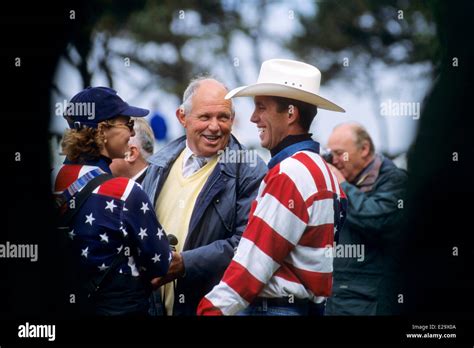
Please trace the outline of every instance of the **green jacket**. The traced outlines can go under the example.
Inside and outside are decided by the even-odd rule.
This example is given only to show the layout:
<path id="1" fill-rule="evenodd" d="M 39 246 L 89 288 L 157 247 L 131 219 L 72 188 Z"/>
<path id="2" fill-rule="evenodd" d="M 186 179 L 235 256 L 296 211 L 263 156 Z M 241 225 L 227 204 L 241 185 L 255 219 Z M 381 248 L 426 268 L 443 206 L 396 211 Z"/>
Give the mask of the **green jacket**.
<path id="1" fill-rule="evenodd" d="M 391 160 L 380 155 L 376 155 L 374 159 L 352 183 L 345 182 L 340 184 L 348 198 L 348 208 L 346 221 L 338 236 L 338 244 L 335 249 L 333 294 L 328 302 L 326 313 L 330 315 L 359 315 L 392 314 L 396 308 L 398 283 L 397 276 L 397 268 L 400 249 L 398 243 L 401 239 L 401 225 L 407 176 L 406 172 L 396 167 Z"/>

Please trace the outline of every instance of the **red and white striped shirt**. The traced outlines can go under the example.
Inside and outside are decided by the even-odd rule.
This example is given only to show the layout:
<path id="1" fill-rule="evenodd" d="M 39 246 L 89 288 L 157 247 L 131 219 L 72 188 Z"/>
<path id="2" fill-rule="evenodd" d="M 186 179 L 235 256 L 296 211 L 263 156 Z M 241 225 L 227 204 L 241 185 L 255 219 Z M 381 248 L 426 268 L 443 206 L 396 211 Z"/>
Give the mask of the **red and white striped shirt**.
<path id="1" fill-rule="evenodd" d="M 279 298 L 291 296 L 300 299 L 307 299 L 318 304 L 332 293 L 333 249 L 335 226 L 339 224 L 342 200 L 347 199 L 336 178 L 319 154 L 309 151 L 300 151 L 285 159 L 270 170 L 262 182 L 256 199 L 252 204 L 248 225 L 243 234 L 235 255 L 219 284 L 201 300 L 197 313 L 201 315 L 232 315 L 244 309 L 257 297 Z"/>

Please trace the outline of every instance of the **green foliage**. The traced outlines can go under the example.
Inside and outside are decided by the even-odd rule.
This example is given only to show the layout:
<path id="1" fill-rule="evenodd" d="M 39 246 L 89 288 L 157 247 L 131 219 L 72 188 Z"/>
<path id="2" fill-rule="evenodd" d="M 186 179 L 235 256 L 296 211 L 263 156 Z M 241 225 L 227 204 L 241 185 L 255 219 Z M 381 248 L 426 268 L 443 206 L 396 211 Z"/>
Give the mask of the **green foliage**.
<path id="1" fill-rule="evenodd" d="M 382 61 L 388 65 L 411 64 L 421 62 L 436 62 L 438 48 L 434 21 L 430 6 L 424 1 L 366 0 L 354 0 L 352 1 L 325 1 L 319 2 L 315 16 L 301 16 L 301 22 L 304 29 L 301 34 L 296 35 L 288 46 L 295 54 L 303 60 L 320 66 L 326 81 L 337 76 L 343 69 L 342 61 L 345 56 L 351 61 Z M 327 61 L 318 62 L 320 57 L 328 57 Z"/>
<path id="2" fill-rule="evenodd" d="M 111 65 L 112 58 L 128 58 L 131 65 L 140 67 L 149 74 L 150 80 L 147 84 L 134 86 L 139 92 L 149 88 L 157 88 L 180 97 L 190 78 L 200 73 L 212 71 L 215 60 L 233 62 L 234 58 L 230 51 L 230 43 L 235 33 L 247 37 L 254 47 L 253 57 L 256 68 L 261 64 L 260 46 L 263 39 L 268 39 L 289 50 L 295 57 L 319 67 L 323 74 L 325 82 L 336 77 L 350 78 L 355 72 L 350 69 L 344 69 L 343 58 L 367 67 L 378 60 L 388 65 L 411 64 L 421 62 L 436 62 L 438 47 L 435 38 L 435 27 L 431 9 L 425 1 L 381 0 L 322 1 L 316 3 L 316 12 L 312 14 L 295 13 L 295 20 L 299 22 L 301 29 L 287 40 L 272 36 L 265 32 L 266 21 L 277 21 L 281 19 L 267 17 L 267 10 L 277 3 L 264 0 L 252 2 L 206 0 L 202 1 L 142 0 L 118 3 L 110 0 L 87 1 L 78 17 L 77 31 L 71 43 L 81 58 L 80 62 L 75 62 L 68 51 L 65 58 L 77 67 L 83 79 L 84 86 L 89 85 L 93 74 L 102 71 L 108 77 L 109 85 L 113 87 L 116 74 Z M 97 36 L 104 52 L 95 66 L 89 62 Z M 124 49 L 111 45 L 111 39 L 128 39 L 132 46 Z M 151 57 L 141 54 L 147 45 L 156 47 L 161 54 Z M 257 14 L 257 21 L 248 21 L 247 12 L 242 10 L 244 5 L 252 7 Z M 240 83 L 240 78 L 235 69 L 230 69 L 235 81 Z"/>

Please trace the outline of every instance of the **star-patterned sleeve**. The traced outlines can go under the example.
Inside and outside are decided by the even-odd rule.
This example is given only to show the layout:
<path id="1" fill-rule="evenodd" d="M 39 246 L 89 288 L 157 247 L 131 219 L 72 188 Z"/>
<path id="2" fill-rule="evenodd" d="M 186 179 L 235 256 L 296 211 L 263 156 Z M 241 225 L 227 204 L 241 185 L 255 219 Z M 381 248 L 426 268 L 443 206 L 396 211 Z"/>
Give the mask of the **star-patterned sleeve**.
<path id="1" fill-rule="evenodd" d="M 151 203 L 148 197 L 138 184 L 135 184 L 126 200 L 123 211 L 123 223 L 124 233 L 128 233 L 130 238 L 138 248 L 139 258 L 143 266 L 147 269 L 147 273 L 153 278 L 162 276 L 167 273 L 172 255 L 167 237 L 162 227 L 157 219 Z"/>

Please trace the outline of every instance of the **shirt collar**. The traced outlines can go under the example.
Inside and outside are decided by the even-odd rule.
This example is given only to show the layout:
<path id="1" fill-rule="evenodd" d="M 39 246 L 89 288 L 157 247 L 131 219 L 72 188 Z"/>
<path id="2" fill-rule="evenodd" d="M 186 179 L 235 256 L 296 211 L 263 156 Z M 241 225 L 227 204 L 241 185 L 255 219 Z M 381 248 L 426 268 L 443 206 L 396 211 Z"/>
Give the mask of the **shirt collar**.
<path id="1" fill-rule="evenodd" d="M 86 165 L 99 167 L 100 168 L 106 172 L 111 174 L 111 170 L 110 170 L 109 166 L 112 162 L 113 161 L 109 158 L 105 156 L 101 155 L 98 159 L 91 160 L 87 159 L 81 159 L 77 161 L 71 161 L 66 158 L 65 157 L 64 164 Z"/>
<path id="2" fill-rule="evenodd" d="M 293 140 L 297 140 L 296 142 L 290 140 L 291 145 L 288 145 L 282 149 L 271 158 L 267 165 L 268 168 L 271 169 L 279 163 L 289 157 L 293 156 L 296 152 L 303 151 L 310 151 L 319 154 L 319 143 L 311 139 L 306 140 L 302 140 L 301 141 L 302 137 L 296 137 L 296 139 L 293 136 Z"/>
<path id="3" fill-rule="evenodd" d="M 312 139 L 312 133 L 305 133 L 307 134 L 289 135 L 286 137 L 272 149 L 270 150 L 271 154 L 272 158 L 273 157 L 280 152 L 280 151 L 289 146 L 299 142 Z"/>
<path id="4" fill-rule="evenodd" d="M 371 190 L 373 186 L 379 175 L 380 170 L 383 160 L 383 156 L 376 153 L 373 159 L 357 176 L 352 182 L 356 186 L 360 189 L 365 192 Z"/>
<path id="5" fill-rule="evenodd" d="M 188 144 L 187 139 L 186 142 L 186 146 L 184 150 L 183 165 L 187 162 L 188 159 L 194 155 L 194 156 L 205 159 L 207 164 L 215 155 L 207 157 L 201 156 L 199 156 L 193 153 Z"/>
<path id="6" fill-rule="evenodd" d="M 148 166 L 148 165 L 141 170 L 134 176 L 131 178 L 134 182 L 135 181 L 147 170 Z"/>
<path id="7" fill-rule="evenodd" d="M 190 157 L 192 157 L 193 153 L 189 147 L 187 141 L 186 142 L 186 146 L 184 150 L 183 161 L 183 165 L 185 164 Z"/>

